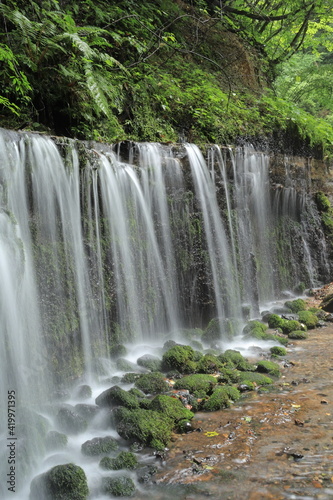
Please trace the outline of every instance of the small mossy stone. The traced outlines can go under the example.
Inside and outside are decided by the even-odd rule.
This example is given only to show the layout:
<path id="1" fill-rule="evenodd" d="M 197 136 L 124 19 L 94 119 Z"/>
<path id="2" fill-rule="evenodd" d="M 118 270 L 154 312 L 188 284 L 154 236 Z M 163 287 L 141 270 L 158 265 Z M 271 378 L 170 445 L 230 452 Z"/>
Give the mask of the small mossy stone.
<path id="1" fill-rule="evenodd" d="M 224 386 L 220 387 L 217 387 L 209 398 L 203 405 L 203 411 L 217 411 L 221 409 L 229 407 L 231 404 L 231 400 L 235 401 L 239 399 L 240 393 L 235 387 L 229 386 Z"/>
<path id="2" fill-rule="evenodd" d="M 305 324 L 308 329 L 312 329 L 316 327 L 318 323 L 319 320 L 317 316 L 313 313 L 309 311 L 300 311 L 299 314 L 299 320 L 300 322 Z"/>
<path id="3" fill-rule="evenodd" d="M 134 383 L 134 382 L 140 378 L 142 374 L 134 372 L 128 372 L 130 373 L 126 373 L 121 379 L 121 383 L 128 384 Z"/>
<path id="4" fill-rule="evenodd" d="M 174 423 L 169 417 L 157 411 L 141 409 L 130 410 L 124 407 L 120 407 L 115 410 L 114 415 L 116 425 L 116 429 L 118 433 L 123 439 L 141 443 L 144 445 L 154 447 L 158 444 L 158 449 L 163 450 L 170 440 Z"/>
<path id="5" fill-rule="evenodd" d="M 195 416 L 190 410 L 186 409 L 183 405 L 179 400 L 167 395 L 158 395 L 151 401 L 150 408 L 151 410 L 158 411 L 170 418 L 175 422 L 185 419 L 190 420 Z"/>
<path id="6" fill-rule="evenodd" d="M 138 365 L 150 370 L 151 371 L 155 372 L 156 371 L 160 371 L 162 366 L 162 360 L 156 356 L 155 356 L 151 354 L 146 354 L 137 359 L 137 363 Z"/>
<path id="7" fill-rule="evenodd" d="M 267 317 L 267 321 L 269 328 L 275 329 L 278 328 L 282 328 L 282 326 L 284 322 L 283 318 L 276 314 L 271 314 Z"/>
<path id="8" fill-rule="evenodd" d="M 220 322 L 219 318 L 213 318 L 208 324 L 202 336 L 202 341 L 208 343 L 215 342 L 221 339 L 221 329 Z"/>
<path id="9" fill-rule="evenodd" d="M 59 427 L 64 433 L 69 434 L 78 434 L 85 431 L 87 428 L 87 421 L 76 411 L 74 407 L 68 407 L 64 407 L 59 410 L 56 417 L 56 421 Z"/>
<path id="10" fill-rule="evenodd" d="M 295 299 L 297 300 L 289 301 L 285 302 L 284 306 L 288 308 L 291 312 L 296 313 L 297 313 L 300 311 L 304 311 L 306 308 L 306 304 L 304 300 L 302 299 Z"/>
<path id="11" fill-rule="evenodd" d="M 101 407 L 124 406 L 130 408 L 138 408 L 139 404 L 137 398 L 133 395 L 118 386 L 113 386 L 102 393 L 97 397 L 95 401 L 97 405 Z"/>
<path id="12" fill-rule="evenodd" d="M 254 320 L 252 320 L 247 323 L 247 324 L 243 329 L 243 335 L 250 333 L 251 331 L 255 329 L 259 329 L 263 332 L 264 332 L 268 329 L 267 328 L 266 324 L 260 321 Z"/>
<path id="13" fill-rule="evenodd" d="M 218 376 L 218 382 L 228 383 L 228 384 L 232 383 L 236 383 L 239 382 L 240 378 L 240 373 L 241 372 L 234 368 L 232 368 L 225 367 L 220 370 L 219 378 Z"/>
<path id="14" fill-rule="evenodd" d="M 81 500 L 85 500 L 88 498 L 89 492 L 86 476 L 84 470 L 80 467 L 71 463 L 58 465 L 48 471 L 34 478 L 30 486 L 30 500 Z"/>
<path id="15" fill-rule="evenodd" d="M 120 357 L 123 357 L 127 355 L 127 350 L 125 346 L 121 344 L 115 344 L 111 346 L 109 350 L 111 358 L 116 359 Z"/>
<path id="16" fill-rule="evenodd" d="M 274 346 L 270 348 L 270 350 L 271 354 L 277 356 L 285 356 L 287 354 L 287 350 L 283 347 L 279 346 Z"/>
<path id="17" fill-rule="evenodd" d="M 148 373 L 140 376 L 135 382 L 135 386 L 146 394 L 153 394 L 162 393 L 168 391 L 169 387 L 165 380 L 163 374 L 159 372 L 151 372 L 153 373 Z"/>
<path id="18" fill-rule="evenodd" d="M 195 352 L 193 348 L 187 345 L 175 345 L 163 354 L 162 362 L 163 370 L 167 371 L 172 370 L 176 370 L 182 373 L 193 373 L 196 368 L 196 364 L 194 360 Z"/>
<path id="19" fill-rule="evenodd" d="M 53 450 L 59 450 L 64 449 L 67 447 L 68 441 L 67 435 L 56 431 L 49 431 L 46 437 L 45 446 L 48 451 Z"/>
<path id="20" fill-rule="evenodd" d="M 182 389 L 189 390 L 190 394 L 196 391 L 203 391 L 206 393 L 211 393 L 214 387 L 217 383 L 216 378 L 211 375 L 207 374 L 194 374 L 192 375 L 188 375 L 176 381 L 174 385 L 174 389 Z"/>
<path id="21" fill-rule="evenodd" d="M 128 372 L 136 370 L 137 368 L 136 364 L 131 362 L 126 359 L 122 357 L 121 357 L 116 360 L 116 365 L 117 369 L 121 371 Z"/>
<path id="22" fill-rule="evenodd" d="M 90 386 L 85 384 L 83 384 L 77 388 L 76 397 L 80 399 L 89 399 L 92 395 L 92 390 Z"/>
<path id="23" fill-rule="evenodd" d="M 273 380 L 269 377 L 258 372 L 240 372 L 240 376 L 241 382 L 247 383 L 249 382 L 253 383 L 257 385 L 268 385 L 273 384 Z"/>
<path id="24" fill-rule="evenodd" d="M 81 445 L 81 451 L 84 455 L 89 456 L 98 456 L 109 453 L 118 449 L 119 445 L 116 439 L 111 436 L 104 437 L 97 437 L 92 439 L 85 442 Z"/>
<path id="25" fill-rule="evenodd" d="M 263 373 L 267 373 L 272 376 L 277 377 L 281 376 L 280 368 L 278 364 L 271 361 L 266 360 L 262 360 L 257 363 L 257 371 Z"/>
<path id="26" fill-rule="evenodd" d="M 131 452 L 123 451 L 118 454 L 117 458 L 103 457 L 99 464 L 100 467 L 107 470 L 117 470 L 126 469 L 131 470 L 135 469 L 138 465 L 138 461 L 136 456 Z"/>
<path id="27" fill-rule="evenodd" d="M 198 373 L 209 374 L 215 373 L 221 370 L 223 366 L 223 364 L 217 356 L 209 354 L 206 354 L 200 358 L 197 362 L 197 368 L 196 370 Z"/>
<path id="28" fill-rule="evenodd" d="M 287 335 L 291 332 L 297 330 L 301 330 L 306 331 L 306 325 L 304 328 L 302 325 L 299 321 L 293 320 L 284 320 L 282 325 L 282 329 L 283 333 Z"/>
<path id="29" fill-rule="evenodd" d="M 93 405 L 80 403 L 80 404 L 75 405 L 75 409 L 79 415 L 80 415 L 88 422 L 92 420 L 97 414 L 100 410 L 100 409 L 97 405 Z"/>
<path id="30" fill-rule="evenodd" d="M 296 331 L 293 331 L 288 334 L 288 338 L 291 339 L 298 340 L 307 339 L 308 337 L 308 336 L 307 332 L 299 330 L 294 330 Z"/>
<path id="31" fill-rule="evenodd" d="M 106 477 L 102 478 L 102 489 L 103 493 L 117 497 L 130 497 L 134 496 L 136 488 L 134 483 L 132 479 L 128 477 L 124 476 L 116 477 Z"/>
<path id="32" fill-rule="evenodd" d="M 240 352 L 235 350 L 231 349 L 227 350 L 222 354 L 218 356 L 218 359 L 224 364 L 229 364 L 231 363 L 237 370 L 246 371 L 255 371 L 255 366 L 250 363 L 242 356 Z"/>

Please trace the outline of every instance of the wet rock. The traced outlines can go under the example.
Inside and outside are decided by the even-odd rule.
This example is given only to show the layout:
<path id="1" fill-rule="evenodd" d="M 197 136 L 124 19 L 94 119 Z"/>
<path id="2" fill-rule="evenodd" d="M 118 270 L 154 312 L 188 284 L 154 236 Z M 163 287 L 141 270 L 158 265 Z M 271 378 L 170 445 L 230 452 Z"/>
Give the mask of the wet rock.
<path id="1" fill-rule="evenodd" d="M 55 431 L 49 431 L 46 437 L 45 445 L 47 450 L 60 450 L 66 448 L 68 441 L 68 439 L 66 435 L 62 433 Z"/>
<path id="2" fill-rule="evenodd" d="M 137 359 L 137 364 L 152 371 L 159 371 L 161 370 L 162 362 L 158 357 L 151 354 L 146 354 Z"/>
<path id="3" fill-rule="evenodd" d="M 97 405 L 101 407 L 124 406 L 128 408 L 138 408 L 139 404 L 137 398 L 132 394 L 124 390 L 118 386 L 113 386 L 102 393 L 97 397 L 95 401 Z"/>
<path id="4" fill-rule="evenodd" d="M 132 497 L 134 494 L 136 489 L 133 480 L 130 478 L 125 476 L 113 477 L 104 477 L 102 480 L 102 489 L 103 493 L 117 497 Z"/>
<path id="5" fill-rule="evenodd" d="M 81 451 L 84 455 L 91 456 L 97 456 L 110 453 L 112 451 L 117 450 L 119 446 L 117 440 L 110 436 L 104 437 L 97 437 L 87 441 L 81 445 Z"/>
<path id="6" fill-rule="evenodd" d="M 42 499 L 45 500 L 87 500 L 89 493 L 86 476 L 82 468 L 73 464 L 69 463 L 67 464 L 59 465 L 54 467 L 48 471 L 34 478 L 30 487 L 30 500 Z"/>
<path id="7" fill-rule="evenodd" d="M 143 467 L 138 470 L 137 473 L 138 482 L 140 483 L 147 484 L 151 482 L 152 481 L 152 477 L 157 473 L 158 469 L 158 467 L 153 465 L 150 465 Z"/>
<path id="8" fill-rule="evenodd" d="M 89 399 L 92 395 L 92 390 L 90 386 L 85 384 L 83 385 L 82 385 L 77 388 L 76 397 L 80 399 Z"/>
<path id="9" fill-rule="evenodd" d="M 70 434 L 77 434 L 83 432 L 87 429 L 87 423 L 86 419 L 81 416 L 75 409 L 76 408 L 69 406 L 71 405 L 66 405 L 66 407 L 62 407 L 59 411 L 56 417 L 56 421 L 60 429 L 64 432 Z"/>
<path id="10" fill-rule="evenodd" d="M 90 421 L 95 417 L 100 410 L 100 409 L 97 405 L 83 404 L 79 404 L 75 405 L 75 409 L 79 415 L 81 415 L 85 420 Z"/>

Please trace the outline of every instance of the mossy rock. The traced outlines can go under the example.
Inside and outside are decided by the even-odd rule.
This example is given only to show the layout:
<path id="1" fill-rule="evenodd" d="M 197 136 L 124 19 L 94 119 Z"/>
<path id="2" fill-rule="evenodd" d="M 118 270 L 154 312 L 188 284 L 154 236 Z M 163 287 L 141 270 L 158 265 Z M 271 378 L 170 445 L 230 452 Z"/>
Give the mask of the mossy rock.
<path id="1" fill-rule="evenodd" d="M 153 372 L 160 371 L 162 367 L 162 363 L 161 359 L 156 356 L 150 354 L 146 354 L 137 359 L 137 364 Z"/>
<path id="2" fill-rule="evenodd" d="M 88 422 L 92 420 L 97 414 L 100 410 L 100 409 L 97 405 L 93 405 L 81 403 L 76 405 L 75 406 L 75 411 L 80 415 Z"/>
<path id="3" fill-rule="evenodd" d="M 163 374 L 159 372 L 151 372 L 153 373 L 142 374 L 135 382 L 135 386 L 146 394 L 153 394 L 162 393 L 168 391 L 169 387 L 164 378 Z"/>
<path id="4" fill-rule="evenodd" d="M 183 405 L 179 400 L 167 395 L 158 395 L 151 401 L 150 408 L 151 410 L 158 411 L 162 413 L 171 419 L 176 423 L 182 420 L 190 420 L 195 416 L 190 410 L 186 409 Z"/>
<path id="5" fill-rule="evenodd" d="M 202 341 L 208 343 L 215 342 L 219 340 L 221 340 L 221 329 L 220 320 L 217 318 L 213 318 L 208 324 L 202 336 Z"/>
<path id="6" fill-rule="evenodd" d="M 274 346 L 270 348 L 270 350 L 271 354 L 275 356 L 285 356 L 287 354 L 287 350 L 283 347 L 278 346 Z"/>
<path id="7" fill-rule="evenodd" d="M 84 471 L 82 468 L 71 463 L 58 465 L 46 472 L 34 478 L 30 487 L 30 500 L 42 499 L 45 500 L 85 500 L 88 498 L 89 492 L 86 476 Z"/>
<path id="8" fill-rule="evenodd" d="M 300 311 L 299 314 L 299 320 L 300 322 L 305 324 L 308 329 L 312 329 L 316 327 L 318 323 L 319 320 L 317 316 L 313 313 L 309 311 Z"/>
<path id="9" fill-rule="evenodd" d="M 259 329 L 263 332 L 265 332 L 267 329 L 267 325 L 262 322 L 256 320 L 252 320 L 247 323 L 247 324 L 243 329 L 243 335 L 249 334 L 252 330 Z"/>
<path id="10" fill-rule="evenodd" d="M 298 340 L 307 339 L 308 337 L 308 336 L 307 332 L 300 330 L 296 330 L 294 331 L 293 331 L 288 334 L 288 338 L 291 339 Z"/>
<path id="11" fill-rule="evenodd" d="M 116 360 L 116 365 L 117 369 L 121 371 L 128 372 L 132 371 L 137 370 L 137 365 L 134 363 L 133 363 L 122 357 L 121 357 Z"/>
<path id="12" fill-rule="evenodd" d="M 235 387 L 231 386 L 220 386 L 215 388 L 212 394 L 209 398 L 203 405 L 202 409 L 205 411 L 216 411 L 225 408 L 229 407 L 231 404 L 231 400 L 234 401 L 238 400 L 240 397 L 240 393 Z"/>
<path id="13" fill-rule="evenodd" d="M 135 372 L 128 372 L 130 373 L 126 373 L 121 379 L 121 382 L 125 384 L 129 384 L 133 383 L 137 380 L 142 376 L 142 374 Z"/>
<path id="14" fill-rule="evenodd" d="M 86 420 L 74 409 L 76 408 L 68 406 L 61 408 L 58 412 L 56 417 L 56 421 L 60 429 L 67 434 L 78 434 L 85 431 L 88 425 Z"/>
<path id="15" fill-rule="evenodd" d="M 270 314 L 267 318 L 268 326 L 273 329 L 280 328 L 282 329 L 282 326 L 284 322 L 283 318 L 276 314 Z"/>
<path id="16" fill-rule="evenodd" d="M 255 389 L 255 384 L 252 382 L 247 380 L 243 380 L 242 383 L 237 386 L 238 390 L 242 393 L 243 392 L 251 391 Z"/>
<path id="17" fill-rule="evenodd" d="M 125 469 L 132 470 L 138 467 L 138 461 L 136 456 L 131 452 L 123 451 L 118 454 L 117 458 L 103 457 L 99 464 L 100 467 L 107 470 L 118 470 Z"/>
<path id="18" fill-rule="evenodd" d="M 48 451 L 53 450 L 61 450 L 66 448 L 68 443 L 68 439 L 67 435 L 56 431 L 49 431 L 46 437 L 45 446 Z"/>
<path id="19" fill-rule="evenodd" d="M 90 386 L 89 385 L 83 384 L 77 388 L 76 395 L 77 398 L 82 399 L 87 399 L 91 398 L 92 394 L 92 390 Z"/>
<path id="20" fill-rule="evenodd" d="M 112 359 L 116 359 L 120 357 L 123 357 L 127 355 L 127 350 L 125 346 L 121 344 L 115 344 L 111 346 L 110 345 L 109 352 Z"/>
<path id="21" fill-rule="evenodd" d="M 218 357 L 210 354 L 205 354 L 205 355 L 201 357 L 201 359 L 197 361 L 197 367 L 196 371 L 199 373 L 209 374 L 218 372 L 223 368 L 223 364 Z"/>
<path id="22" fill-rule="evenodd" d="M 195 352 L 193 348 L 189 346 L 185 345 L 175 345 L 163 354 L 162 362 L 163 370 L 167 371 L 172 370 L 176 370 L 182 373 L 192 373 L 196 371 L 196 364 L 194 360 L 195 356 Z"/>
<path id="23" fill-rule="evenodd" d="M 309 308 L 308 310 L 317 316 L 319 320 L 325 320 L 327 315 L 327 313 L 321 309 L 317 308 Z"/>
<path id="24" fill-rule="evenodd" d="M 203 391 L 206 393 L 211 393 L 214 387 L 217 383 L 216 378 L 210 375 L 206 374 L 195 374 L 191 375 L 188 375 L 176 381 L 174 385 L 174 389 L 182 389 L 189 390 L 190 393 L 194 393 L 196 391 Z"/>
<path id="25" fill-rule="evenodd" d="M 255 371 L 256 367 L 250 363 L 242 356 L 240 352 L 235 350 L 230 349 L 225 351 L 225 352 L 218 356 L 218 359 L 224 364 L 229 364 L 231 363 L 237 370 L 244 371 Z"/>
<path id="26" fill-rule="evenodd" d="M 282 329 L 283 333 L 288 335 L 289 337 L 289 333 L 296 330 L 301 330 L 306 331 L 306 325 L 304 328 L 302 325 L 299 321 L 293 320 L 284 320 L 282 327 Z"/>
<path id="27" fill-rule="evenodd" d="M 273 384 L 273 380 L 270 378 L 266 376 L 261 373 L 255 372 L 240 372 L 241 384 L 242 382 L 246 383 L 250 382 L 255 384 L 258 385 L 268 385 Z"/>
<path id="28" fill-rule="evenodd" d="M 304 311 L 306 308 L 306 304 L 304 300 L 302 299 L 295 299 L 297 300 L 289 301 L 285 302 L 285 307 L 287 307 L 290 311 L 294 313 L 298 313 L 300 311 Z"/>
<path id="29" fill-rule="evenodd" d="M 174 424 L 170 418 L 157 411 L 140 409 L 130 410 L 123 407 L 115 409 L 114 416 L 116 424 L 116 429 L 119 435 L 124 439 L 140 443 L 146 446 L 154 447 L 159 450 L 163 450 L 168 443 L 169 442 Z"/>
<path id="30" fill-rule="evenodd" d="M 328 295 L 327 295 L 320 304 L 321 309 L 329 313 L 333 313 L 333 293 L 332 293 Z"/>
<path id="31" fill-rule="evenodd" d="M 130 497 L 134 496 L 136 490 L 135 485 L 132 479 L 128 477 L 124 476 L 116 477 L 106 477 L 102 478 L 102 492 L 108 495 L 119 497 Z"/>
<path id="32" fill-rule="evenodd" d="M 138 408 L 139 404 L 137 398 L 132 394 L 124 390 L 118 386 L 113 386 L 102 393 L 97 397 L 95 401 L 97 405 L 101 407 L 124 406 L 128 408 Z"/>
<path id="33" fill-rule="evenodd" d="M 81 451 L 84 455 L 89 456 L 98 456 L 109 453 L 118 449 L 119 445 L 116 439 L 111 436 L 104 437 L 97 437 L 92 439 L 85 442 L 81 445 Z"/>
<path id="34" fill-rule="evenodd" d="M 266 360 L 262 360 L 257 363 L 257 371 L 263 373 L 267 373 L 272 376 L 277 377 L 281 376 L 280 368 L 278 364 L 271 361 Z"/>
<path id="35" fill-rule="evenodd" d="M 221 382 L 229 384 L 239 382 L 240 378 L 240 371 L 239 371 L 234 368 L 231 368 L 225 367 L 220 370 L 219 378 L 218 376 L 218 382 Z"/>

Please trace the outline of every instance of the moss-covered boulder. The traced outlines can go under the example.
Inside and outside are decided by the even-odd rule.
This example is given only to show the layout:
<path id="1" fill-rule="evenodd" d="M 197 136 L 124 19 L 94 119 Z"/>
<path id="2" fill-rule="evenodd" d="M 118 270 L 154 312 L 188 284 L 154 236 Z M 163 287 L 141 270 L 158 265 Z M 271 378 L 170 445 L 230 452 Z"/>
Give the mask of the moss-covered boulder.
<path id="1" fill-rule="evenodd" d="M 162 373 L 158 372 L 151 372 L 153 373 L 142 374 L 135 382 L 135 386 L 146 394 L 156 394 L 165 392 L 170 388 L 166 382 Z"/>
<path id="2" fill-rule="evenodd" d="M 97 405 L 93 405 L 81 403 L 75 405 L 75 411 L 88 422 L 89 422 L 99 413 L 100 409 Z"/>
<path id="3" fill-rule="evenodd" d="M 283 318 L 276 314 L 271 314 L 267 316 L 267 320 L 269 328 L 275 329 L 277 328 L 281 328 L 282 330 L 282 326 L 284 322 Z"/>
<path id="4" fill-rule="evenodd" d="M 176 370 L 182 373 L 192 373 L 196 371 L 195 352 L 193 348 L 189 346 L 185 345 L 175 345 L 163 354 L 162 360 L 162 364 L 163 370 L 167 371 L 172 370 Z"/>
<path id="5" fill-rule="evenodd" d="M 66 407 L 60 408 L 56 416 L 56 420 L 58 427 L 59 425 L 60 430 L 67 434 L 78 434 L 85 431 L 87 428 L 87 421 L 74 409 L 76 408 L 69 406 L 71 405 L 66 405 Z"/>
<path id="6" fill-rule="evenodd" d="M 299 340 L 307 339 L 308 337 L 308 336 L 307 332 L 300 330 L 294 330 L 296 331 L 292 331 L 288 334 L 288 338 L 290 339 Z"/>
<path id="7" fill-rule="evenodd" d="M 162 360 L 156 356 L 155 356 L 151 354 L 146 354 L 137 359 L 137 364 L 153 372 L 160 371 L 162 367 Z"/>
<path id="8" fill-rule="evenodd" d="M 126 372 L 134 372 L 136 369 L 137 371 L 137 365 L 134 363 L 133 363 L 122 357 L 121 357 L 116 360 L 116 366 L 118 370 Z"/>
<path id="9" fill-rule="evenodd" d="M 287 335 L 291 332 L 297 330 L 301 330 L 306 331 L 306 326 L 303 326 L 299 321 L 293 320 L 284 320 L 282 325 L 282 329 L 283 333 Z"/>
<path id="10" fill-rule="evenodd" d="M 171 436 L 174 423 L 170 418 L 157 411 L 141 409 L 130 410 L 124 407 L 120 407 L 115 410 L 114 414 L 116 429 L 119 435 L 126 440 L 135 441 L 147 446 L 161 450 L 168 444 Z"/>
<path id="11" fill-rule="evenodd" d="M 218 372 L 223 368 L 223 364 L 217 356 L 210 354 L 205 354 L 205 355 L 201 357 L 201 358 L 197 363 L 197 367 L 196 371 L 199 373 L 209 374 Z"/>
<path id="12" fill-rule="evenodd" d="M 89 492 L 86 476 L 84 471 L 82 468 L 71 463 L 58 465 L 46 472 L 34 478 L 30 487 L 30 500 L 85 500 L 88 498 Z"/>
<path id="13" fill-rule="evenodd" d="M 287 308 L 292 312 L 294 313 L 298 313 L 300 311 L 304 311 L 306 308 L 306 304 L 304 300 L 302 299 L 295 299 L 297 300 L 290 301 L 286 301 L 284 305 Z"/>
<path id="14" fill-rule="evenodd" d="M 170 418 L 176 424 L 182 420 L 191 420 L 195 415 L 189 410 L 185 408 L 181 402 L 173 397 L 166 395 L 158 395 L 151 401 L 150 408 L 152 410 L 161 412 L 164 415 Z"/>
<path id="15" fill-rule="evenodd" d="M 124 476 L 117 477 L 111 476 L 113 477 L 104 477 L 102 480 L 102 492 L 107 495 L 117 497 L 130 497 L 134 496 L 136 490 L 135 485 L 132 479 L 128 477 Z"/>
<path id="16" fill-rule="evenodd" d="M 128 372 L 130 373 L 126 373 L 121 379 L 121 382 L 125 384 L 131 384 L 133 383 L 140 378 L 142 374 L 135 372 Z"/>
<path id="17" fill-rule="evenodd" d="M 287 354 L 287 350 L 283 347 L 279 346 L 274 346 L 270 348 L 270 351 L 273 356 L 285 356 Z"/>
<path id="18" fill-rule="evenodd" d="M 214 387 L 217 383 L 216 378 L 211 375 L 205 374 L 195 374 L 191 375 L 188 375 L 176 381 L 174 385 L 174 389 L 181 389 L 188 390 L 191 394 L 199 391 L 203 391 L 207 394 L 211 393 Z"/>
<path id="19" fill-rule="evenodd" d="M 117 470 L 126 469 L 131 470 L 135 469 L 138 465 L 138 461 L 136 456 L 131 452 L 123 451 L 118 454 L 117 458 L 105 457 L 102 458 L 99 464 L 100 467 L 107 470 Z"/>
<path id="20" fill-rule="evenodd" d="M 138 408 L 139 404 L 137 398 L 132 394 L 124 390 L 118 386 L 113 386 L 102 393 L 97 397 L 95 401 L 97 405 L 101 407 L 124 406 L 130 408 Z"/>
<path id="21" fill-rule="evenodd" d="M 278 364 L 271 361 L 266 360 L 262 360 L 257 363 L 257 371 L 263 373 L 267 373 L 272 376 L 277 377 L 279 377 L 281 374 L 280 368 Z"/>
<path id="22" fill-rule="evenodd" d="M 225 367 L 220 370 L 218 381 L 219 382 L 230 384 L 240 382 L 240 371 L 234 368 Z"/>
<path id="23" fill-rule="evenodd" d="M 76 394 L 75 396 L 79 399 L 83 400 L 84 399 L 89 399 L 92 395 L 92 390 L 90 386 L 86 384 L 81 384 L 77 389 Z"/>
<path id="24" fill-rule="evenodd" d="M 49 431 L 46 437 L 45 444 L 46 448 L 48 451 L 52 450 L 61 450 L 66 448 L 68 443 L 68 440 L 67 435 L 56 431 Z"/>
<path id="25" fill-rule="evenodd" d="M 250 363 L 242 356 L 240 352 L 235 350 L 230 349 L 225 351 L 225 352 L 218 356 L 218 359 L 225 365 L 231 365 L 238 370 L 245 371 L 255 371 L 256 367 Z"/>
<path id="26" fill-rule="evenodd" d="M 260 331 L 265 332 L 267 329 L 267 325 L 262 322 L 255 320 L 251 320 L 253 321 L 249 321 L 245 327 L 243 329 L 243 335 L 246 335 L 250 333 L 254 330 L 257 329 L 262 330 Z"/>
<path id="27" fill-rule="evenodd" d="M 221 338 L 222 336 L 220 321 L 218 318 L 213 318 L 208 324 L 202 335 L 202 341 L 208 343 L 215 342 L 222 339 Z"/>
<path id="28" fill-rule="evenodd" d="M 109 453 L 118 449 L 119 445 L 116 439 L 111 436 L 104 437 L 97 437 L 87 441 L 83 443 L 81 447 L 81 451 L 84 455 L 89 456 L 98 456 Z"/>
<path id="29" fill-rule="evenodd" d="M 203 405 L 202 409 L 205 411 L 216 411 L 230 406 L 232 401 L 237 401 L 240 397 L 240 392 L 234 386 L 220 386 L 215 388 L 212 394 L 206 402 Z"/>
<path id="30" fill-rule="evenodd" d="M 312 329 L 316 327 L 319 321 L 319 320 L 316 314 L 315 314 L 310 311 L 300 311 L 299 314 L 299 321 L 304 324 L 305 324 L 308 329 Z"/>
<path id="31" fill-rule="evenodd" d="M 110 345 L 109 351 L 111 358 L 116 359 L 120 357 L 123 357 L 127 355 L 127 350 L 125 346 L 121 344 L 115 344 L 111 346 Z"/>
<path id="32" fill-rule="evenodd" d="M 268 385 L 273 384 L 273 380 L 269 377 L 266 376 L 261 373 L 255 372 L 240 372 L 240 379 L 241 383 L 249 383 L 247 382 L 253 383 L 257 385 Z"/>

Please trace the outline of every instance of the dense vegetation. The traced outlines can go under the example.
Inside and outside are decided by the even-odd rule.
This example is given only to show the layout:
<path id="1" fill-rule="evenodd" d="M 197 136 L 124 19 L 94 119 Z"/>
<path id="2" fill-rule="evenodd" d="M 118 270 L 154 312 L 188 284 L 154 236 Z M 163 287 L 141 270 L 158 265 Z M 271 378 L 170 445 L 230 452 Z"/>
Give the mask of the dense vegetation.
<path id="1" fill-rule="evenodd" d="M 333 142 L 330 51 L 332 47 L 333 14 L 330 0 L 293 0 L 288 2 L 257 0 L 191 0 L 123 1 L 85 0 L 81 2 L 70 0 L 8 0 L 0 3 L 1 24 L 0 41 L 1 76 L 0 111 L 0 124 L 5 127 L 33 129 L 82 138 L 112 141 L 128 138 L 143 140 L 173 141 L 182 136 L 196 142 L 228 142 L 239 136 L 259 136 L 283 129 L 296 134 L 329 153 Z"/>

